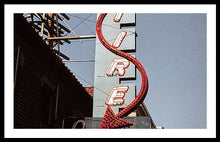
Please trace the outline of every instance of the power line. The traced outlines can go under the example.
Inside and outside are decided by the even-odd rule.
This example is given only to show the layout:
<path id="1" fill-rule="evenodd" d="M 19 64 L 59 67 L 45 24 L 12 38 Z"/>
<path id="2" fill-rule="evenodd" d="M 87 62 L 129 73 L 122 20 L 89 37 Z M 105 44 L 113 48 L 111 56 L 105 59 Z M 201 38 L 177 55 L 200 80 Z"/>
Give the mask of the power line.
<path id="1" fill-rule="evenodd" d="M 65 23 L 72 33 L 76 36 L 78 36 L 69 25 L 65 20 L 64 18 L 61 18 L 64 23 Z M 83 46 L 84 45 L 86 48 L 86 49 L 93 58 L 95 58 L 95 57 L 88 48 L 87 50 L 87 46 L 88 47 L 80 38 L 79 40 Z M 60 16 L 60 15 L 59 14 L 59 16 Z"/>
<path id="2" fill-rule="evenodd" d="M 63 21 L 68 27 L 72 33 L 76 36 L 78 35 L 72 30 L 77 27 L 81 24 L 85 22 L 83 21 L 87 21 L 85 20 L 90 21 L 97 23 L 96 22 L 96 21 L 91 20 L 87 19 L 93 14 L 91 14 L 85 18 L 83 18 L 79 16 L 75 15 L 77 16 L 71 15 L 69 13 L 70 18 L 71 16 L 76 17 L 79 19 L 82 19 L 80 23 L 73 28 L 71 28 L 67 22 L 62 18 L 61 18 Z M 92 52 L 88 49 L 87 48 L 89 48 L 83 41 L 79 39 L 79 41 L 80 41 L 82 45 L 86 47 L 86 50 L 88 50 L 89 53 L 94 59 L 95 57 Z M 136 32 L 132 31 L 130 31 L 126 29 L 127 32 L 130 32 L 125 36 L 130 36 L 136 34 Z M 120 28 L 114 27 L 110 25 L 106 24 L 103 25 L 113 28 L 114 28 L 122 30 Z M 114 40 L 116 39 L 111 39 L 109 40 L 107 41 L 109 42 Z"/>
<path id="3" fill-rule="evenodd" d="M 104 24 L 103 22 L 103 26 L 107 26 L 115 29 L 120 29 L 122 28 L 115 27 L 111 25 L 107 24 Z M 69 13 L 69 16 L 79 18 L 77 19 L 85 19 L 83 18 L 82 17 L 75 15 L 75 16 L 71 14 L 71 16 Z M 89 21 L 94 23 L 98 22 L 93 20 L 87 19 L 86 19 L 84 20 Z M 134 33 L 135 35 L 135 32 L 127 30 L 126 29 L 127 32 Z"/>
<path id="4" fill-rule="evenodd" d="M 101 89 L 97 87 L 88 81 L 86 80 L 82 77 L 76 73 L 72 71 L 73 74 L 77 76 L 77 77 L 91 86 L 92 86 L 98 90 L 103 93 L 103 95 L 109 96 L 107 95 L 110 95 Z M 129 105 L 125 103 L 123 103 L 126 105 Z"/>
<path id="5" fill-rule="evenodd" d="M 74 35 L 77 36 L 77 34 L 72 30 L 74 29 L 80 25 L 81 24 L 85 22 L 83 21 L 92 21 L 90 20 L 87 19 L 93 14 L 91 14 L 85 18 L 82 18 L 78 16 L 74 16 L 78 18 L 78 19 L 82 19 L 80 23 L 79 23 L 75 26 L 72 28 L 70 27 L 68 23 L 67 24 L 65 20 L 63 20 L 63 21 Z M 86 83 L 92 86 L 98 90 L 103 94 L 107 96 L 110 95 L 101 89 L 97 87 L 85 79 L 79 75 L 72 71 L 74 74 L 75 75 L 80 79 Z M 63 61 L 66 62 L 92 62 L 96 60 L 71 60 L 69 61 Z M 127 32 L 130 32 L 126 35 L 129 36 L 130 36 L 137 33 L 133 31 L 130 31 L 126 29 Z M 104 24 L 104 25 L 112 28 L 118 29 L 122 30 L 119 28 L 117 28 L 110 25 Z M 116 39 L 110 39 L 112 40 L 108 40 L 108 42 L 114 40 Z M 83 43 L 80 39 L 80 41 L 82 44 L 83 45 L 84 45 L 84 41 Z M 94 21 L 92 22 L 96 23 L 96 21 Z M 123 104 L 127 105 L 126 103 Z M 70 16 L 72 16 L 71 14 Z"/>
<path id="6" fill-rule="evenodd" d="M 86 17 L 86 18 L 81 17 L 77 15 L 74 16 L 74 14 L 70 14 L 67 16 L 74 17 L 75 17 L 79 19 L 83 19 L 85 21 L 89 21 L 95 23 L 98 21 L 91 20 Z M 126 30 L 124 31 L 129 32 L 126 36 L 130 36 L 136 34 L 136 32 L 128 30 L 127 28 Z M 108 27 L 120 30 L 123 30 L 121 28 L 115 27 L 111 25 L 107 24 L 103 24 L 103 26 L 108 26 Z M 110 39 L 106 41 L 108 41 L 108 42 L 116 40 L 114 39 Z M 100 42 L 99 44 L 101 44 Z"/>
<path id="7" fill-rule="evenodd" d="M 95 60 L 63 60 L 63 62 L 95 62 Z"/>
<path id="8" fill-rule="evenodd" d="M 93 14 L 91 14 L 82 20 L 80 20 L 80 22 L 75 26 L 72 28 L 74 29 L 84 22 L 87 18 L 88 18 Z"/>
<path id="9" fill-rule="evenodd" d="M 88 18 L 94 13 L 92 13 L 88 16 L 89 17 L 83 18 L 79 16 L 76 17 L 76 19 L 77 17 L 79 21 L 80 20 L 88 29 L 91 33 L 95 34 L 84 21 L 89 21 L 89 19 Z M 69 14 L 70 17 L 74 15 L 70 14 Z M 81 18 L 79 18 L 79 17 L 80 17 Z M 82 20 L 81 21 L 81 19 L 82 19 Z M 75 18 L 75 17 L 74 17 L 74 18 Z"/>

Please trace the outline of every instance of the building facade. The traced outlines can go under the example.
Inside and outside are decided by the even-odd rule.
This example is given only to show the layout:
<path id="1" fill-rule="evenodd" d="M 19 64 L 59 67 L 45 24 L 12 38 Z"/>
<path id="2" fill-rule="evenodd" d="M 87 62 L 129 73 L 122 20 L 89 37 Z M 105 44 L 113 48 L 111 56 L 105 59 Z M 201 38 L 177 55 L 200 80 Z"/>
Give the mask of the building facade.
<path id="1" fill-rule="evenodd" d="M 88 94 L 84 88 L 70 71 L 64 64 L 61 59 L 57 57 L 53 50 L 48 47 L 39 35 L 39 34 L 34 31 L 31 24 L 27 22 L 25 18 L 20 14 L 15 14 L 14 17 L 14 128 L 61 128 L 63 120 L 69 117 L 73 117 L 81 119 L 92 116 L 92 108 L 93 102 L 92 97 Z"/>

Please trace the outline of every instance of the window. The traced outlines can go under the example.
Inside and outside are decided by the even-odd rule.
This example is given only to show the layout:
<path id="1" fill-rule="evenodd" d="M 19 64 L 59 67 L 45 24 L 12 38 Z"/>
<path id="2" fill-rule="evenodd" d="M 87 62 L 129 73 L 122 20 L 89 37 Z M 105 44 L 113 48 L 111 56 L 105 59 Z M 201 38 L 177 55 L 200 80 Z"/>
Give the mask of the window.
<path id="1" fill-rule="evenodd" d="M 55 119 L 55 113 L 56 101 L 56 97 L 55 93 L 56 94 L 54 90 L 47 85 L 48 84 L 43 83 L 41 95 L 41 109 L 40 118 L 42 123 L 47 127 L 52 127 L 54 123 Z"/>

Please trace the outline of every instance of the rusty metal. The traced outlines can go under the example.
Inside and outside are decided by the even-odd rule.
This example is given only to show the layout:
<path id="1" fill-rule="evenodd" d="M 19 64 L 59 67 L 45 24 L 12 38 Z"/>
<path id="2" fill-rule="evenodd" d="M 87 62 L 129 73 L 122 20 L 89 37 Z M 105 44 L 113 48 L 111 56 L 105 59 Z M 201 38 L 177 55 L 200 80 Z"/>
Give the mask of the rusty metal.
<path id="1" fill-rule="evenodd" d="M 64 26 L 62 24 L 58 23 L 58 26 L 61 26 L 59 27 L 63 29 L 67 32 L 70 33 L 70 30 Z M 56 24 L 56 22 L 50 15 L 46 14 L 45 16 L 54 23 Z"/>
<path id="2" fill-rule="evenodd" d="M 51 13 L 49 13 L 49 17 L 50 17 L 48 20 L 48 25 L 50 29 L 52 27 L 52 23 L 50 19 L 51 17 L 52 19 L 53 14 Z M 47 44 L 49 47 L 52 47 L 52 42 L 50 41 L 48 41 Z M 49 30 L 47 36 L 48 38 L 51 37 L 51 32 Z"/>
<path id="3" fill-rule="evenodd" d="M 49 33 L 49 37 L 57 37 L 61 36 L 67 32 L 68 33 L 71 31 L 59 22 L 58 23 L 58 19 L 62 21 L 65 19 L 69 20 L 69 17 L 67 15 L 63 14 L 60 15 L 56 13 L 49 13 L 50 14 L 42 13 L 31 13 L 26 15 L 25 17 L 29 23 L 31 23 L 34 28 L 35 28 L 36 32 L 39 32 L 39 34 L 43 39 L 48 36 L 48 31 Z M 67 39 L 62 40 L 64 41 L 59 41 L 59 45 L 60 43 L 61 45 L 65 42 L 69 44 L 72 43 Z M 51 41 L 52 43 L 50 47 L 51 49 L 53 46 L 54 42 Z M 55 20 L 54 18 L 55 14 L 57 18 Z M 45 42 L 48 44 L 49 41 L 47 41 Z M 57 34 L 57 30 L 59 34 L 58 36 Z M 30 19 L 30 20 L 27 19 L 31 18 Z M 52 14 L 52 16 L 50 15 Z"/>
<path id="4" fill-rule="evenodd" d="M 44 24 L 46 23 L 42 22 L 41 29 L 41 36 L 43 36 L 44 26 Z M 45 17 L 45 13 L 43 13 L 43 18 L 42 16 L 43 20 L 42 18 L 43 21 Z"/>

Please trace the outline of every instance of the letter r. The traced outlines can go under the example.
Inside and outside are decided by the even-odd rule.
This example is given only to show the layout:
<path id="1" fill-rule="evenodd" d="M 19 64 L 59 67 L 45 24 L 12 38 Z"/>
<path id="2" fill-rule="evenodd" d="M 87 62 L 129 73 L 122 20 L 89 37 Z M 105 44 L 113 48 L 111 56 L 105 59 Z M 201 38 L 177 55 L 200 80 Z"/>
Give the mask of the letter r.
<path id="1" fill-rule="evenodd" d="M 130 61 L 126 60 L 128 59 L 122 58 L 117 58 L 113 59 L 113 60 L 106 74 L 108 76 L 113 76 L 113 74 L 116 70 L 117 71 L 117 75 L 119 76 L 123 76 L 125 73 L 125 69 L 130 65 Z"/>

